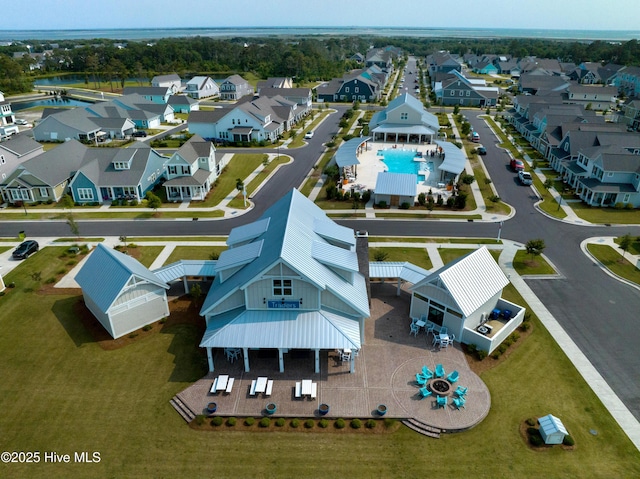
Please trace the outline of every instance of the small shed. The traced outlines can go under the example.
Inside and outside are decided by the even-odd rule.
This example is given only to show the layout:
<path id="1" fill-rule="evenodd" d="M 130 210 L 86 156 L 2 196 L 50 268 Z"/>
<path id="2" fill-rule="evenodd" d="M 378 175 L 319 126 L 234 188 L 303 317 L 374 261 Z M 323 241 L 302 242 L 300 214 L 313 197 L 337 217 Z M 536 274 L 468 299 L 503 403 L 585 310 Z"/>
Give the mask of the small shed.
<path id="1" fill-rule="evenodd" d="M 539 418 L 538 421 L 540 425 L 540 433 L 546 445 L 547 444 L 561 444 L 568 433 L 561 420 L 550 414 L 549 415 Z"/>
<path id="2" fill-rule="evenodd" d="M 405 203 L 409 203 L 410 207 L 414 205 L 417 192 L 417 174 L 403 173 L 379 172 L 374 191 L 374 200 L 377 205 L 382 201 L 391 206 L 399 206 Z"/>

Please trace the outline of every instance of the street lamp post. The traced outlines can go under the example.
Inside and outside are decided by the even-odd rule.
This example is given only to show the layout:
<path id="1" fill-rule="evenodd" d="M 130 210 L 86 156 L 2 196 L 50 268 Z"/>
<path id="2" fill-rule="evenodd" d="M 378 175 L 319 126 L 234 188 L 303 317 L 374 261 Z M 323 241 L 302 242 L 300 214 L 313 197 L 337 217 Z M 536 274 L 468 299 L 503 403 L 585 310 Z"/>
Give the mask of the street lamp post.
<path id="1" fill-rule="evenodd" d="M 500 242 L 501 238 L 501 232 L 503 224 L 503 221 L 500 221 L 499 226 L 497 238 L 497 242 Z"/>

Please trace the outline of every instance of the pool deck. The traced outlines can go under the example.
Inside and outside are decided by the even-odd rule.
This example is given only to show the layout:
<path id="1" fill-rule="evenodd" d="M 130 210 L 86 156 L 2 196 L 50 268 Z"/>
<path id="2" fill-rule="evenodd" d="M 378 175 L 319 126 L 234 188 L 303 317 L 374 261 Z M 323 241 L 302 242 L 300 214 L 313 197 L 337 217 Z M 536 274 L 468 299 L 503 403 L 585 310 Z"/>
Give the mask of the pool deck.
<path id="1" fill-rule="evenodd" d="M 271 401 L 277 404 L 277 417 L 319 417 L 319 404 L 325 403 L 330 406 L 329 417 L 358 418 L 376 417 L 376 409 L 379 404 L 386 404 L 388 417 L 410 419 L 420 425 L 435 428 L 441 432 L 451 432 L 469 429 L 483 420 L 489 412 L 491 400 L 489 390 L 480 378 L 469 369 L 466 359 L 458 345 L 440 350 L 432 345 L 431 337 L 422 331 L 415 337 L 409 334 L 409 294 L 404 290 L 400 296 L 395 296 L 396 286 L 392 284 L 372 283 L 371 317 L 366 321 L 364 346 L 355 360 L 355 373 L 349 373 L 349 364 L 339 361 L 336 353 L 323 351 L 320 358 L 320 373 L 314 373 L 313 354 L 309 351 L 293 352 L 285 355 L 285 372 L 279 373 L 276 351 L 250 351 L 251 372 L 244 372 L 242 360 L 231 363 L 225 360 L 222 351 L 217 351 L 215 359 L 216 371 L 207 375 L 176 395 L 178 402 L 185 405 L 194 414 L 204 414 L 208 402 L 217 402 L 217 414 L 225 416 L 266 416 L 265 406 Z M 442 364 L 447 373 L 457 370 L 461 379 L 452 386 L 462 385 L 469 388 L 465 409 L 457 410 L 450 402 L 445 408 L 437 408 L 435 398 L 420 399 L 415 377 L 424 364 L 434 371 L 436 364 Z M 318 384 L 317 399 L 295 399 L 295 382 L 309 378 Z M 218 374 L 227 374 L 236 379 L 231 393 L 209 394 L 209 388 Z M 272 394 L 268 397 L 262 394 L 251 396 L 249 392 L 251 381 L 260 376 L 266 376 L 274 381 Z"/>
<path id="2" fill-rule="evenodd" d="M 450 194 L 445 188 L 437 186 L 440 180 L 440 171 L 438 168 L 443 160 L 435 154 L 433 158 L 429 154 L 437 149 L 437 145 L 433 144 L 402 144 L 375 142 L 371 141 L 367 143 L 367 149 L 362 151 L 357 157 L 360 163 L 357 167 L 357 177 L 354 182 L 344 186 L 348 188 L 354 187 L 360 190 L 375 189 L 378 174 L 388 169 L 386 165 L 378 154 L 378 150 L 388 150 L 417 151 L 422 153 L 423 157 L 426 162 L 433 162 L 433 171 L 427 173 L 424 179 L 417 183 L 417 194 L 423 193 L 428 194 L 430 189 L 433 195 L 441 194 L 446 197 Z"/>

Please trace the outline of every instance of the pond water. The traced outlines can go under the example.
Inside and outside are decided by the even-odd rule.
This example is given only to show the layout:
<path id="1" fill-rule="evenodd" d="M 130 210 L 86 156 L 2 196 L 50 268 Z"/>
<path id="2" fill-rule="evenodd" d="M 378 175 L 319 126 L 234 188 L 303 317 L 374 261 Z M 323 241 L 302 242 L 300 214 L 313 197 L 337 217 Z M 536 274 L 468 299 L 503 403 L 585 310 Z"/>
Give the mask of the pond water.
<path id="1" fill-rule="evenodd" d="M 51 98 L 47 99 L 22 102 L 12 102 L 11 107 L 14 112 L 40 106 L 49 107 L 75 107 L 91 105 L 92 103 L 84 101 L 65 98 Z"/>
<path id="2" fill-rule="evenodd" d="M 60 86 L 80 83 L 84 83 L 87 78 L 89 87 L 93 86 L 93 75 L 86 77 L 83 75 L 66 75 L 64 76 L 57 76 L 37 79 L 33 82 L 35 87 L 42 86 Z M 127 81 L 136 82 L 136 83 L 140 82 L 144 86 L 149 86 L 149 82 L 148 78 L 128 78 Z M 101 78 L 101 83 L 108 83 L 108 82 Z M 118 78 L 117 83 L 121 82 Z"/>

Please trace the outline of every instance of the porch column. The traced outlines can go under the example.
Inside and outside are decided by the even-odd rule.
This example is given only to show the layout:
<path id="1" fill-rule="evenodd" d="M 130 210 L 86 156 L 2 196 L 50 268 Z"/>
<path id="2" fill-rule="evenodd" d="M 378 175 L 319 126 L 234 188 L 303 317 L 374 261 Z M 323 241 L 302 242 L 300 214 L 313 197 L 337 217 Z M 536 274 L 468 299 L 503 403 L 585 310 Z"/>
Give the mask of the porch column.
<path id="1" fill-rule="evenodd" d="M 247 348 L 243 348 L 244 363 L 245 371 L 245 372 L 249 372 L 250 371 L 249 362 L 249 349 Z"/>
<path id="2" fill-rule="evenodd" d="M 214 372 L 214 364 L 212 352 L 212 348 L 210 347 L 206 347 L 208 362 L 209 368 L 209 372 Z"/>
<path id="3" fill-rule="evenodd" d="M 401 286 L 402 280 L 399 278 L 398 277 L 397 286 L 396 296 L 400 296 Z"/>
<path id="4" fill-rule="evenodd" d="M 282 374 L 284 371 L 284 366 L 283 349 L 281 348 L 278 349 L 279 365 L 279 369 Z"/>
<path id="5" fill-rule="evenodd" d="M 184 292 L 186 294 L 190 293 L 189 292 L 187 277 L 186 274 L 183 278 Z"/>
<path id="6" fill-rule="evenodd" d="M 354 354 L 352 354 L 350 360 L 350 372 L 352 375 L 355 371 L 355 358 Z"/>
<path id="7" fill-rule="evenodd" d="M 365 319 L 366 318 L 362 317 L 359 319 L 360 339 L 361 344 L 362 346 L 365 342 Z"/>
<path id="8" fill-rule="evenodd" d="M 315 349 L 315 373 L 319 373 L 320 371 L 320 359 L 319 355 L 320 351 L 319 349 Z"/>

